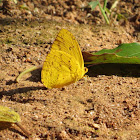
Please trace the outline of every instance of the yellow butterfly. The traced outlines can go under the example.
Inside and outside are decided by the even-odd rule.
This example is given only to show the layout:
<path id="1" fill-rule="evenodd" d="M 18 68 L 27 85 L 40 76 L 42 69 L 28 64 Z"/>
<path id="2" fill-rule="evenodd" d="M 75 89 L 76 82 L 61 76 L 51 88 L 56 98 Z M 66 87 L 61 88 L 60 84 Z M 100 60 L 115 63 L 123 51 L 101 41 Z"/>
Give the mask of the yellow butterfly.
<path id="1" fill-rule="evenodd" d="M 75 38 L 68 30 L 64 29 L 62 29 L 57 36 L 53 44 L 50 52 L 47 56 L 42 68 L 41 75 L 41 80 L 45 87 L 50 88 L 60 88 L 64 86 L 68 85 L 77 81 L 81 79 L 85 74 L 88 70 L 85 66 L 84 68 L 84 63 L 81 51 L 78 43 Z"/>

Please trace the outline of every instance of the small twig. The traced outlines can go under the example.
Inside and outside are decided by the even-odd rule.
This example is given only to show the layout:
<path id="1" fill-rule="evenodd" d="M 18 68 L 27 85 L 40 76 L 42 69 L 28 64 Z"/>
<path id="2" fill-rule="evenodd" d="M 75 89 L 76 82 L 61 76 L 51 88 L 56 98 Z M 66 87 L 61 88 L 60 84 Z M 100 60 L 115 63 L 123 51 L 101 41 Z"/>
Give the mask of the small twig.
<path id="1" fill-rule="evenodd" d="M 104 63 L 95 63 L 97 64 L 93 64 L 86 66 L 87 68 L 97 65 L 102 64 Z"/>
<path id="2" fill-rule="evenodd" d="M 32 135 L 20 124 L 19 123 L 15 123 L 26 135 L 28 138 Z"/>
<path id="3" fill-rule="evenodd" d="M 34 66 L 30 68 L 25 70 L 26 71 L 21 72 L 15 80 L 17 82 L 19 82 L 20 78 L 27 73 L 28 73 L 37 69 L 42 68 L 42 65 L 38 66 Z"/>

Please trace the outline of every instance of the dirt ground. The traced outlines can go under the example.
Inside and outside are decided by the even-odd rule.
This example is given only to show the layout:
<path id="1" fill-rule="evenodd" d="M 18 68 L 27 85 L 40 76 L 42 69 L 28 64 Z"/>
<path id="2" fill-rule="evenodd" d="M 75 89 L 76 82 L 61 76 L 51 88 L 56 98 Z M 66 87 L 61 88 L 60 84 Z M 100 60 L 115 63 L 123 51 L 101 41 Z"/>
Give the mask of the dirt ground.
<path id="1" fill-rule="evenodd" d="M 127 11 L 127 20 L 123 19 L 119 21 L 116 20 L 112 21 L 111 25 L 106 25 L 98 8 L 96 10 L 97 16 L 92 12 L 92 17 L 88 18 L 86 17 L 88 9 L 83 10 L 75 9 L 79 3 L 85 4 L 89 1 L 78 1 L 78 3 L 74 0 L 66 0 L 62 2 L 50 1 L 37 1 L 33 2 L 24 0 L 26 1 L 20 1 L 16 6 L 14 3 L 4 6 L 8 8 L 8 10 L 0 10 L 0 104 L 11 108 L 20 114 L 21 118 L 20 124 L 33 136 L 28 137 L 19 127 L 14 124 L 0 131 L 0 140 L 20 140 L 24 139 L 43 140 L 50 140 L 54 139 L 63 140 L 90 140 L 94 139 L 101 140 L 108 140 L 112 139 L 119 140 L 138 140 L 140 137 L 140 103 L 140 78 L 139 65 L 129 65 L 107 64 L 88 67 L 89 71 L 84 78 L 75 83 L 59 89 L 55 88 L 50 90 L 46 89 L 41 82 L 40 77 L 41 68 L 23 76 L 19 83 L 15 83 L 15 78 L 24 70 L 36 66 L 42 65 L 58 32 L 63 28 L 67 29 L 75 36 L 79 43 L 82 51 L 91 52 L 98 51 L 104 48 L 110 49 L 118 46 L 119 44 L 124 43 L 140 42 L 139 26 L 138 1 L 121 1 L 118 5 L 117 12 Z M 19 6 L 24 3 L 30 9 L 20 9 Z M 36 9 L 38 9 L 38 14 L 32 11 Z M 50 9 L 55 11 L 49 11 L 49 7 L 52 7 Z M 85 18 L 81 15 L 85 14 Z M 46 4 L 46 7 L 41 5 Z M 122 8 L 123 4 L 126 6 Z"/>

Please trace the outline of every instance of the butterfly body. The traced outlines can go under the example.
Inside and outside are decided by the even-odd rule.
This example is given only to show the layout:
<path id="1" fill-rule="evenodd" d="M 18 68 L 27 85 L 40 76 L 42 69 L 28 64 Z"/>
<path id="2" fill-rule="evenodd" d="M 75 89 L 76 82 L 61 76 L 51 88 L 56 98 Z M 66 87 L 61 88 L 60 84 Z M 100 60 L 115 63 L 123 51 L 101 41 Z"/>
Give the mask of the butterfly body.
<path id="1" fill-rule="evenodd" d="M 65 29 L 62 29 L 59 33 L 53 44 L 50 52 L 46 58 L 45 62 L 44 62 L 41 74 L 41 79 L 43 84 L 48 88 L 59 88 L 68 85 L 77 81 L 82 78 L 87 71 L 87 69 L 85 69 L 82 55 L 78 44 L 74 37 L 70 32 Z"/>

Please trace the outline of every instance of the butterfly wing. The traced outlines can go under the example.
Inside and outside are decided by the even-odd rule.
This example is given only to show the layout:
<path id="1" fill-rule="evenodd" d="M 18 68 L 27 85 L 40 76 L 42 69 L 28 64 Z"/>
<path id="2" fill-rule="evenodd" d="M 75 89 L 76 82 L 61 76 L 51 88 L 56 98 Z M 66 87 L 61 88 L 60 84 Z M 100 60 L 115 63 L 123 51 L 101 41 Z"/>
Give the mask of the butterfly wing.
<path id="1" fill-rule="evenodd" d="M 81 68 L 78 62 L 74 57 L 63 51 L 55 50 L 51 50 L 51 51 L 46 58 L 45 62 L 44 62 L 41 74 L 41 78 L 42 82 L 46 87 L 51 89 L 52 88 L 59 88 L 68 85 L 77 81 L 82 78 L 85 73 L 85 71 L 83 70 L 81 70 Z"/>
<path id="2" fill-rule="evenodd" d="M 61 29 L 61 30 L 57 36 L 53 44 L 52 45 L 51 51 L 52 50 L 57 50 L 62 51 L 67 53 L 73 57 L 76 59 L 74 60 L 77 60 L 82 70 L 84 67 L 84 63 L 80 48 L 78 43 L 75 38 L 69 31 L 65 29 Z"/>

